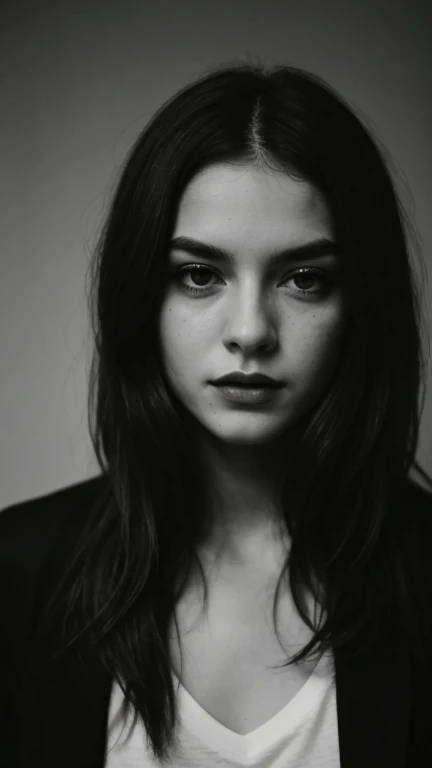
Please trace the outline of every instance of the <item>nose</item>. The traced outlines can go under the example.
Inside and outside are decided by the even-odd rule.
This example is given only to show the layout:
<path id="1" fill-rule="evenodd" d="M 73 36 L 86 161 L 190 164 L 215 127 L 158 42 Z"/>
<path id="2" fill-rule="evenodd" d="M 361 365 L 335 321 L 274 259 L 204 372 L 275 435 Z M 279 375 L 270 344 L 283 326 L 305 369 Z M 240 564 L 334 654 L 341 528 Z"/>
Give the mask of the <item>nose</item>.
<path id="1" fill-rule="evenodd" d="M 253 353 L 258 349 L 268 351 L 274 348 L 277 344 L 277 338 L 276 318 L 274 308 L 270 306 L 269 301 L 265 299 L 260 291 L 248 289 L 240 295 L 233 296 L 230 305 L 227 309 L 226 321 L 224 326 L 223 343 L 230 351 L 234 347 L 240 347 L 245 355 Z"/>

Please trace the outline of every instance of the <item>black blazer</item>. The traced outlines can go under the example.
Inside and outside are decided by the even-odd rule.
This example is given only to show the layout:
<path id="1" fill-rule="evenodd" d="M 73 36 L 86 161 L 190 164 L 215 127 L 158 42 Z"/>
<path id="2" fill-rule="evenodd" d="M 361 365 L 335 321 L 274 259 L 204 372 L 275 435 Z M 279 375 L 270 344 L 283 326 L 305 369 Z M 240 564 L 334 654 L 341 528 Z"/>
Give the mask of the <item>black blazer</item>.
<path id="1" fill-rule="evenodd" d="M 85 521 L 91 505 L 103 487 L 104 478 L 97 477 L 38 498 L 8 507 L 0 513 L 0 613 L 1 619 L 0 674 L 0 764 L 6 768 L 100 768 L 104 766 L 111 681 L 93 659 L 90 665 L 92 673 L 84 669 L 78 657 L 73 655 L 60 667 L 36 680 L 31 671 L 32 629 L 49 592 L 57 584 L 62 567 Z M 363 656 L 349 663 L 335 650 L 335 663 L 339 741 L 342 768 L 425 768 L 432 765 L 432 662 L 421 667 L 413 662 L 408 651 L 402 651 L 396 639 L 395 643 L 384 642 L 372 660 Z M 404 530 L 404 553 L 407 585 L 418 597 L 426 646 L 431 648 L 432 632 L 432 495 L 410 481 L 405 492 L 401 494 L 392 514 L 402 515 Z"/>

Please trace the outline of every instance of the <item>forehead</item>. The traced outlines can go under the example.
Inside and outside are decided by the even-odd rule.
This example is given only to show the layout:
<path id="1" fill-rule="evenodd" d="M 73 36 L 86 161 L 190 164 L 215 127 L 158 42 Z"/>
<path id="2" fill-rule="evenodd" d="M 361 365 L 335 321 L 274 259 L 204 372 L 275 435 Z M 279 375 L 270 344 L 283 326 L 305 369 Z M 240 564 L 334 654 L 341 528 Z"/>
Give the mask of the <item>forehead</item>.
<path id="1" fill-rule="evenodd" d="M 243 226 L 253 230 L 265 224 L 267 229 L 272 226 L 285 228 L 295 226 L 301 229 L 305 225 L 314 225 L 329 226 L 329 215 L 327 206 L 322 196 L 310 182 L 293 179 L 283 172 L 264 170 L 247 167 L 236 167 L 220 164 L 206 169 L 193 178 L 182 194 L 178 211 L 178 224 L 187 226 L 212 227 L 223 223 L 224 228 Z"/>

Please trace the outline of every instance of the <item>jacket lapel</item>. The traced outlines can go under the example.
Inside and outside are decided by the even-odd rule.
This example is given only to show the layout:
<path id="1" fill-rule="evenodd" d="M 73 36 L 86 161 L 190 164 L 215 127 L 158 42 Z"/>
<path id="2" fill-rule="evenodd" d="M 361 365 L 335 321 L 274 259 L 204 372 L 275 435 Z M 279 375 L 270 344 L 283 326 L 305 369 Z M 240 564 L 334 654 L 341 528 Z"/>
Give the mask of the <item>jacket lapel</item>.
<path id="1" fill-rule="evenodd" d="M 84 656 L 85 668 L 76 654 L 71 654 L 65 662 L 49 672 L 34 678 L 29 684 L 22 701 L 24 729 L 20 741 L 21 757 L 20 768 L 29 768 L 34 765 L 42 765 L 46 768 L 77 768 L 100 768 L 104 766 L 111 681 L 106 672 L 91 659 Z"/>
<path id="2" fill-rule="evenodd" d="M 386 765 L 395 768 L 405 768 L 409 735 L 408 731 L 412 698 L 412 684 L 410 668 L 407 654 L 394 647 L 382 648 L 382 657 L 377 653 L 374 660 L 363 654 L 357 659 L 344 660 L 337 648 L 335 652 L 335 662 L 337 711 L 341 768 L 381 768 Z"/>

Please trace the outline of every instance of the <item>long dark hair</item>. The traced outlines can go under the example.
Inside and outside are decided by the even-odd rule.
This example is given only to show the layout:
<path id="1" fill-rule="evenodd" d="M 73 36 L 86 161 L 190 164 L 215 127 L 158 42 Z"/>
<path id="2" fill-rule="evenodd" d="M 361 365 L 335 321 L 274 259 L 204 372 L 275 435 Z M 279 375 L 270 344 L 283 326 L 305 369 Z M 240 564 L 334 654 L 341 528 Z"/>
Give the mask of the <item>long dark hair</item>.
<path id="1" fill-rule="evenodd" d="M 398 497 L 413 467 L 432 485 L 432 480 L 414 460 L 425 396 L 421 301 L 413 270 L 412 252 L 419 249 L 415 232 L 396 193 L 384 149 L 347 104 L 322 78 L 284 64 L 271 67 L 239 60 L 209 70 L 166 102 L 144 128 L 125 160 L 91 265 L 89 301 L 95 346 L 91 367 L 88 405 L 90 432 L 97 459 L 108 486 L 105 502 L 91 515 L 57 596 L 63 617 L 79 616 L 70 635 L 66 635 L 58 656 L 86 637 L 125 696 L 124 716 L 134 711 L 133 729 L 140 716 L 155 758 L 165 757 L 174 738 L 176 719 L 175 694 L 167 638 L 169 623 L 195 566 L 200 570 L 207 604 L 207 587 L 197 548 L 206 528 L 204 474 L 189 414 L 170 389 L 163 371 L 157 341 L 158 314 L 168 281 L 167 256 L 181 196 L 188 182 L 202 169 L 221 162 L 275 169 L 314 184 L 328 204 L 344 261 L 344 287 L 349 314 L 343 352 L 331 387 L 314 411 L 307 416 L 282 497 L 285 523 L 292 543 L 274 595 L 273 619 L 280 585 L 286 574 L 297 609 L 315 636 L 286 666 L 333 648 L 349 649 L 362 636 L 369 638 L 383 618 L 385 605 L 393 608 L 404 630 L 414 625 L 397 554 L 396 518 L 387 512 Z M 306 587 L 323 609 L 318 625 L 311 621 L 303 600 Z"/>

